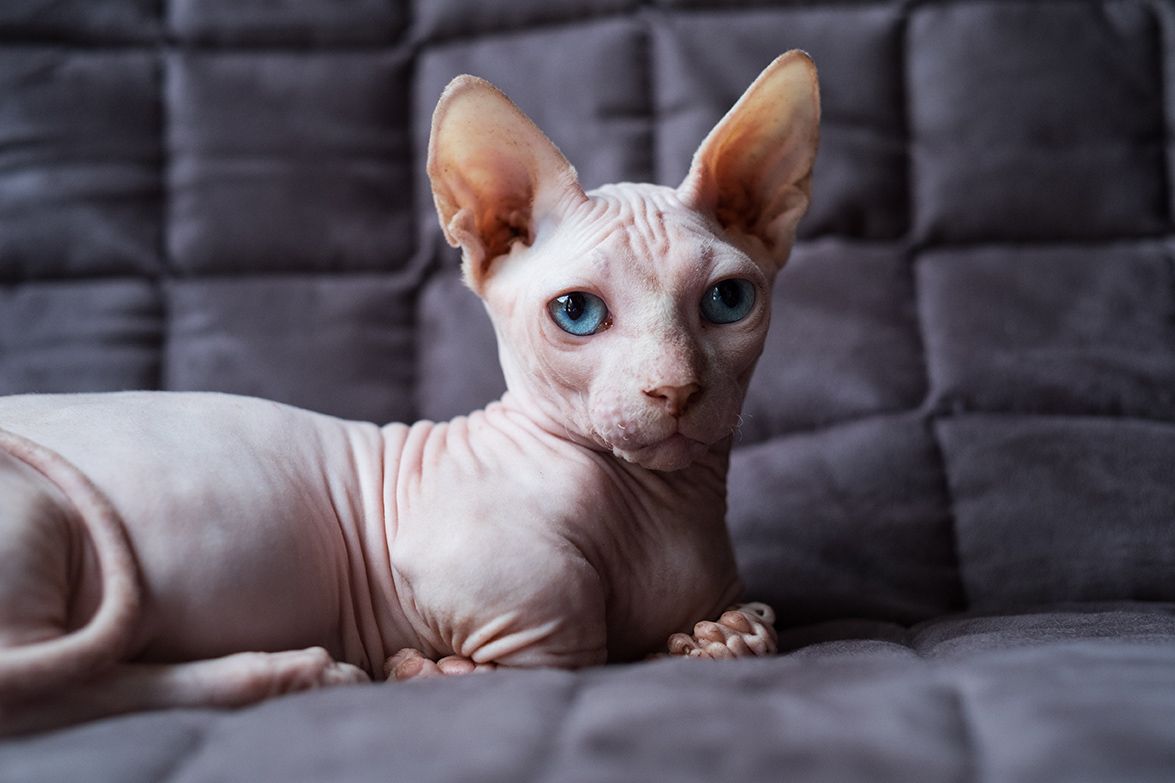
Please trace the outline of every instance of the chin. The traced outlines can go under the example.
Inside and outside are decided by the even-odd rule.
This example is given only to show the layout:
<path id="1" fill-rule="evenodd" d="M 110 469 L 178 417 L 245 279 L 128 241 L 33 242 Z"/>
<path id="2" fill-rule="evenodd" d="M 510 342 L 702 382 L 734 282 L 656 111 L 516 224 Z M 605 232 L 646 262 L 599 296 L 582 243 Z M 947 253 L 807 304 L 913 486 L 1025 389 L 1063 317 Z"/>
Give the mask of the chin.
<path id="1" fill-rule="evenodd" d="M 613 446 L 613 452 L 615 456 L 647 469 L 666 472 L 680 470 L 688 467 L 704 455 L 708 449 L 707 444 L 691 439 L 679 434 L 675 434 L 656 444 L 633 450 L 626 450 Z"/>

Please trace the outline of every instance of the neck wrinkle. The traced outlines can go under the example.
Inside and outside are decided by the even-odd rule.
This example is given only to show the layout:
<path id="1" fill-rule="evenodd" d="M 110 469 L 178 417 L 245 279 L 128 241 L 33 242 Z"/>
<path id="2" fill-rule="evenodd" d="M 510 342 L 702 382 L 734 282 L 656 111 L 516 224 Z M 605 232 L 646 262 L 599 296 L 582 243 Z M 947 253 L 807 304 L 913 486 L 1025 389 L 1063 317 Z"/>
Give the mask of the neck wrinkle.
<path id="1" fill-rule="evenodd" d="M 589 437 L 580 436 L 541 412 L 538 406 L 526 405 L 515 391 L 506 391 L 500 399 L 486 408 L 497 408 L 508 416 L 520 417 L 547 435 L 559 441 L 577 446 L 613 461 L 632 477 L 642 483 L 646 482 L 649 476 L 660 477 L 662 481 L 671 476 L 708 477 L 721 486 L 724 494 L 733 436 L 729 436 L 711 446 L 703 457 L 678 471 L 656 471 L 615 457 L 610 450 Z"/>
<path id="2" fill-rule="evenodd" d="M 540 406 L 525 403 L 516 392 L 506 391 L 498 402 L 489 407 L 497 407 L 505 414 L 522 418 L 545 434 L 559 441 L 565 442 L 598 453 L 605 453 L 599 443 L 577 434 L 564 425 L 558 423 L 551 417 L 543 413 Z"/>

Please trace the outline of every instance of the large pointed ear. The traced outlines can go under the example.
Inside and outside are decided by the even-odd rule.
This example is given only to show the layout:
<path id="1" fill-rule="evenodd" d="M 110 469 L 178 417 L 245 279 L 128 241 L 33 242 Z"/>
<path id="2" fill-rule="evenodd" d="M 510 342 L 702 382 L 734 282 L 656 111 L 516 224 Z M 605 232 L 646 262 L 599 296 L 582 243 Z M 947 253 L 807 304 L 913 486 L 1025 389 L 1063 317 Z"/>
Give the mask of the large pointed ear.
<path id="1" fill-rule="evenodd" d="M 455 78 L 444 91 L 433 115 L 427 163 L 435 204 L 445 237 L 452 246 L 462 248 L 465 281 L 476 292 L 481 293 L 493 260 L 511 249 L 516 242 L 531 244 L 541 221 L 558 218 L 561 213 L 586 197 L 572 166 L 557 148 L 527 116 L 495 86 L 484 80 L 466 75 Z"/>
<path id="2" fill-rule="evenodd" d="M 817 148 L 820 109 L 817 73 L 809 56 L 795 49 L 780 56 L 763 71 L 702 142 L 693 159 L 690 171 L 678 190 L 682 202 L 711 215 L 726 229 L 758 238 L 781 265 L 785 261 L 794 239 L 796 224 L 808 206 L 811 172 Z"/>

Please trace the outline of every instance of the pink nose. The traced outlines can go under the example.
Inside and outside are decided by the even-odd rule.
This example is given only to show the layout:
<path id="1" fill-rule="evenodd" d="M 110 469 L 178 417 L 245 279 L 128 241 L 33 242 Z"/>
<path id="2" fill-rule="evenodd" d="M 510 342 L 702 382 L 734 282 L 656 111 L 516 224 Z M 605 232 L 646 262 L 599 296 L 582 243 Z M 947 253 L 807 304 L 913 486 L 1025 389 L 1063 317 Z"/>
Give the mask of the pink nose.
<path id="1" fill-rule="evenodd" d="M 663 404 L 670 415 L 676 417 L 683 415 L 691 400 L 696 397 L 701 388 L 696 382 L 683 385 L 664 385 L 645 390 L 644 394 Z"/>

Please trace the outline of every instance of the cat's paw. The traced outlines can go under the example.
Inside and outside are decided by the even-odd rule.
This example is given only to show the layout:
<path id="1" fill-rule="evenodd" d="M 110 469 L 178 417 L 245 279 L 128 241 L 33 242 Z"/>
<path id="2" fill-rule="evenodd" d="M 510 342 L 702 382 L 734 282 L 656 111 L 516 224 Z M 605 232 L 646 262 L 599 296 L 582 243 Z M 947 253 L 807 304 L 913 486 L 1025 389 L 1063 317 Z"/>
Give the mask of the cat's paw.
<path id="1" fill-rule="evenodd" d="M 383 668 L 387 681 L 399 681 L 440 676 L 455 675 L 487 671 L 497 668 L 495 663 L 476 663 L 471 659 L 454 655 L 445 657 L 435 661 L 428 658 L 420 651 L 412 648 L 404 648 L 386 660 Z"/>
<path id="2" fill-rule="evenodd" d="M 717 659 L 772 655 L 777 651 L 777 636 L 773 626 L 775 615 L 773 610 L 765 604 L 756 602 L 738 605 L 723 613 L 717 621 L 703 621 L 696 624 L 693 635 L 682 633 L 673 634 L 668 641 L 669 654 L 676 656 Z"/>
<path id="3" fill-rule="evenodd" d="M 229 655 L 222 658 L 172 664 L 123 667 L 108 678 L 111 688 L 134 688 L 136 698 L 157 706 L 210 706 L 234 708 L 252 704 L 271 697 L 319 688 L 370 682 L 369 676 L 361 669 L 351 664 L 334 660 L 328 651 L 319 646 L 307 649 L 272 652 L 246 652 Z"/>

